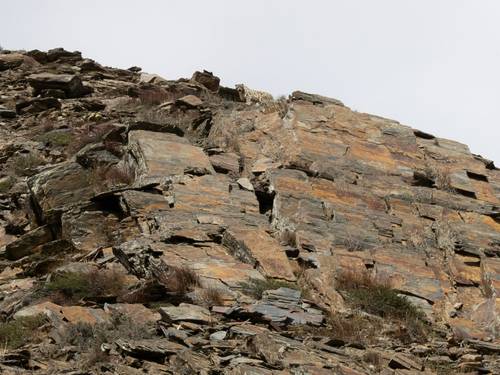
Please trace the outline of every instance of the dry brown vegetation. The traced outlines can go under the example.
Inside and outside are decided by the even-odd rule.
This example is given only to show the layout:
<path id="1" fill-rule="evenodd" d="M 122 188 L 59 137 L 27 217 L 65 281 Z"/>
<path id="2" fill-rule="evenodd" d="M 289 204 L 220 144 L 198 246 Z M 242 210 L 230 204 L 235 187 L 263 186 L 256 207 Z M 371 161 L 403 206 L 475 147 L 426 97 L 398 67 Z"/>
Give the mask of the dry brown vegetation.
<path id="1" fill-rule="evenodd" d="M 107 343 L 112 343 L 119 339 L 130 339 L 134 340 L 151 338 L 155 336 L 155 329 L 153 325 L 143 323 L 132 320 L 126 316 L 121 314 L 113 314 L 109 322 L 92 325 L 85 323 L 77 323 L 64 326 L 59 329 L 59 336 L 58 351 L 64 347 L 73 346 L 78 348 L 83 354 L 81 363 L 83 368 L 90 368 L 96 364 L 108 360 L 108 354 L 102 350 L 102 344 Z M 57 352 L 52 354 L 58 354 Z"/>
<path id="2" fill-rule="evenodd" d="M 280 118 L 284 118 L 286 115 L 288 111 L 289 106 L 288 101 L 286 97 L 282 95 L 283 96 L 280 96 L 276 99 L 272 101 L 266 102 L 262 105 L 264 105 L 263 113 L 271 113 L 278 112 Z"/>
<path id="3" fill-rule="evenodd" d="M 129 185 L 133 183 L 135 179 L 135 169 L 128 165 L 121 164 L 119 165 L 103 166 L 99 166 L 94 169 L 93 170 L 90 178 L 93 180 L 92 183 L 97 186 L 105 186 L 112 187 L 116 185 Z"/>
<path id="4" fill-rule="evenodd" d="M 107 121 L 106 123 L 96 124 L 86 124 L 74 130 L 74 132 L 71 140 L 67 146 L 67 150 L 70 155 L 76 154 L 80 150 L 84 147 L 89 144 L 97 143 L 102 141 L 104 136 L 111 130 L 113 129 L 113 125 Z"/>
<path id="5" fill-rule="evenodd" d="M 292 327 L 291 331 L 298 335 L 310 336 L 308 335 L 327 337 L 336 342 L 338 346 L 350 345 L 365 346 L 373 345 L 377 343 L 381 336 L 381 332 L 383 328 L 382 319 L 373 317 L 357 312 L 352 314 L 344 314 L 338 313 L 332 314 L 326 313 L 326 318 L 325 325 L 318 327 L 303 325 Z"/>
<path id="6" fill-rule="evenodd" d="M 155 280 L 164 287 L 168 292 L 182 295 L 193 290 L 196 287 L 200 287 L 201 283 L 199 277 L 194 270 L 186 266 L 168 266 L 161 262 L 161 266 L 157 267 L 154 273 Z"/>
<path id="7" fill-rule="evenodd" d="M 223 292 L 218 288 L 211 286 L 203 288 L 196 288 L 193 299 L 195 303 L 206 307 L 210 307 L 224 304 Z"/>
<path id="8" fill-rule="evenodd" d="M 451 184 L 451 173 L 450 169 L 446 167 L 440 168 L 433 166 L 428 166 L 424 171 L 425 176 L 434 182 L 434 186 L 438 189 L 450 192 L 454 192 L 455 190 Z"/>
<path id="9" fill-rule="evenodd" d="M 158 105 L 162 103 L 173 99 L 172 94 L 161 88 L 151 88 L 147 89 L 143 89 L 139 91 L 138 97 L 141 104 L 147 106 L 151 106 Z"/>

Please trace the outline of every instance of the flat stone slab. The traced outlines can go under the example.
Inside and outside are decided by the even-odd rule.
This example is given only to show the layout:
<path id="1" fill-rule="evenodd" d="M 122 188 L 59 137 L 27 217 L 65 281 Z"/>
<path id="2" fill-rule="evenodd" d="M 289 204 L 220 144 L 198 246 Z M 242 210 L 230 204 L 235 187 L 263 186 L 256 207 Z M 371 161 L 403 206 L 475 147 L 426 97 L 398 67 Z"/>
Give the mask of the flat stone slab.
<path id="1" fill-rule="evenodd" d="M 36 252 L 39 246 L 51 241 L 53 238 L 53 234 L 48 226 L 43 226 L 34 229 L 14 241 L 10 243 L 6 246 L 6 255 L 7 259 L 12 260 L 16 260 L 28 255 L 30 255 Z"/>
<path id="2" fill-rule="evenodd" d="M 66 74 L 38 73 L 40 74 L 33 74 L 28 77 L 28 83 L 34 88 L 34 96 L 36 96 L 45 90 L 63 90 L 67 98 L 75 98 L 90 93 L 89 88 L 83 86 L 81 79 L 77 75 Z"/>
<path id="3" fill-rule="evenodd" d="M 162 178 L 177 175 L 192 174 L 197 175 L 214 174 L 215 172 L 208 158 L 201 148 L 187 144 L 185 139 L 166 133 L 160 133 L 141 130 L 130 131 L 128 136 L 130 152 L 133 154 L 138 164 L 138 174 L 142 179 L 153 178 Z"/>
<path id="4" fill-rule="evenodd" d="M 162 307 L 159 310 L 163 320 L 167 322 L 190 322 L 197 323 L 208 324 L 214 321 L 211 315 L 209 310 L 203 307 L 196 305 L 182 303 L 178 306 Z"/>
<path id="5" fill-rule="evenodd" d="M 186 348 L 183 345 L 175 343 L 166 339 L 153 339 L 131 340 L 126 340 L 120 339 L 115 342 L 118 348 L 118 350 L 124 354 L 137 358 L 146 359 L 162 363 L 166 357 L 181 351 Z"/>
<path id="6" fill-rule="evenodd" d="M 67 210 L 70 206 L 80 204 L 86 202 L 94 195 L 94 189 L 92 185 L 92 179 L 91 172 L 81 167 L 78 163 L 72 162 L 64 162 L 50 169 L 44 171 L 32 177 L 28 181 L 28 185 L 32 194 L 34 201 L 42 216 L 46 218 L 50 216 L 57 211 Z"/>
<path id="7" fill-rule="evenodd" d="M 268 290 L 263 293 L 262 300 L 258 301 L 251 305 L 235 307 L 227 311 L 225 315 L 236 316 L 240 314 L 244 316 L 252 316 L 251 320 L 261 321 L 260 320 L 269 322 L 286 324 L 299 324 L 320 325 L 324 320 L 324 316 L 321 310 L 315 308 L 301 299 L 301 291 L 284 287 L 274 290 Z"/>
<path id="8" fill-rule="evenodd" d="M 65 321 L 73 324 L 78 323 L 86 323 L 91 324 L 102 323 L 108 321 L 109 315 L 104 310 L 78 306 L 60 306 L 51 302 L 44 302 L 39 304 L 27 307 L 20 310 L 14 314 L 14 318 L 37 316 L 38 315 L 45 315 L 55 323 Z"/>
<path id="9" fill-rule="evenodd" d="M 104 311 L 109 314 L 119 314 L 124 315 L 129 318 L 132 322 L 149 323 L 153 323 L 161 319 L 161 315 L 153 310 L 148 308 L 141 304 L 128 304 L 124 303 L 108 304 L 106 303 L 104 306 Z"/>
<path id="10" fill-rule="evenodd" d="M 268 277 L 282 279 L 290 281 L 296 280 L 284 249 L 277 240 L 270 236 L 268 233 L 261 229 L 232 227 L 227 230 L 223 237 L 223 243 L 236 258 L 255 267 Z"/>

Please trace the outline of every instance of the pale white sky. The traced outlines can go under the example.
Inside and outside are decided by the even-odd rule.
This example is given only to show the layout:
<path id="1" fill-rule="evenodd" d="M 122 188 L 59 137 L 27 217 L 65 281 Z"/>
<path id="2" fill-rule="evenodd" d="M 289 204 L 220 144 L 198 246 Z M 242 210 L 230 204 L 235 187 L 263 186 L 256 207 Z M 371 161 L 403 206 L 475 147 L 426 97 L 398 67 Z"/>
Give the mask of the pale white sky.
<path id="1" fill-rule="evenodd" d="M 497 114 L 500 96 L 500 1 L 496 0 L 257 0 L 248 1 L 228 0 L 137 1 L 121 0 L 91 0 L 81 1 L 55 0 L 2 0 L 0 6 L 0 44 L 7 49 L 48 49 L 60 46 L 70 50 L 80 50 L 86 56 L 106 65 L 125 68 L 136 65 L 170 79 L 190 76 L 194 70 L 207 69 L 220 76 L 223 84 L 229 86 L 242 82 L 253 88 L 266 90 L 276 95 L 287 94 L 297 89 L 338 98 L 351 108 L 395 119 L 406 125 L 468 144 L 473 152 L 500 163 L 500 126 Z"/>

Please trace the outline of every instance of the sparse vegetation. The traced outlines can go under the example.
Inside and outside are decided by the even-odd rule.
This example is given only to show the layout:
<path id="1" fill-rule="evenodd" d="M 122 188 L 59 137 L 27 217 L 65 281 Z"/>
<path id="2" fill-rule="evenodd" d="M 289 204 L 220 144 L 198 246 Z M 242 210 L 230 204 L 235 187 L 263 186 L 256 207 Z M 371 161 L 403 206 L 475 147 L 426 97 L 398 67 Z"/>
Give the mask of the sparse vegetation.
<path id="1" fill-rule="evenodd" d="M 455 190 L 451 184 L 451 173 L 449 168 L 438 168 L 433 166 L 429 166 L 424 169 L 424 175 L 431 181 L 433 181 L 434 186 L 438 189 L 450 192 L 454 192 Z"/>
<path id="2" fill-rule="evenodd" d="M 264 107 L 263 112 L 266 113 L 271 113 L 278 112 L 280 117 L 280 118 L 284 118 L 286 115 L 288 111 L 288 101 L 286 97 L 287 96 L 281 95 L 276 99 L 272 101 L 264 102 Z"/>
<path id="3" fill-rule="evenodd" d="M 99 186 L 108 185 L 106 186 L 112 187 L 116 185 L 129 185 L 133 183 L 135 179 L 135 172 L 134 168 L 128 165 L 119 164 L 121 165 L 99 166 L 92 171 L 91 178 L 93 181 L 94 185 Z"/>
<path id="4" fill-rule="evenodd" d="M 36 154 L 32 153 L 22 154 L 11 157 L 8 162 L 11 167 L 12 171 L 17 175 L 22 176 L 30 176 L 36 173 L 36 168 L 46 163 L 45 162 L 44 159 Z"/>
<path id="5" fill-rule="evenodd" d="M 74 346 L 78 348 L 81 352 L 85 353 L 82 358 L 84 366 L 88 368 L 96 364 L 107 360 L 108 354 L 100 349 L 103 343 L 111 343 L 119 339 L 145 339 L 154 337 L 155 333 L 155 329 L 153 325 L 146 324 L 134 321 L 122 314 L 113 314 L 109 322 L 92 325 L 87 323 L 78 323 L 66 326 L 60 329 L 61 333 L 61 337 L 59 347 Z"/>
<path id="6" fill-rule="evenodd" d="M 372 317 L 361 313 L 357 312 L 353 314 L 344 314 L 338 313 L 330 314 L 326 313 L 326 318 L 325 325 L 317 327 L 303 325 L 292 327 L 292 331 L 298 334 L 313 335 L 317 336 L 328 337 L 333 340 L 338 341 L 341 346 L 345 344 L 361 345 L 365 346 L 369 345 L 376 344 L 382 329 L 382 320 L 377 317 Z"/>
<path id="7" fill-rule="evenodd" d="M 158 105 L 166 101 L 174 99 L 173 98 L 172 94 L 161 88 L 152 88 L 148 89 L 142 89 L 139 93 L 139 100 L 141 104 L 147 106 L 151 106 Z"/>
<path id="8" fill-rule="evenodd" d="M 124 275 L 113 270 L 96 270 L 89 272 L 66 272 L 54 275 L 51 280 L 43 286 L 42 294 L 47 296 L 51 299 L 60 304 L 67 304 L 76 302 L 82 299 L 88 299 L 111 296 L 120 296 L 125 292 L 124 287 Z"/>
<path id="9" fill-rule="evenodd" d="M 93 125 L 87 124 L 75 130 L 71 142 L 67 145 L 67 149 L 68 153 L 72 155 L 77 153 L 80 150 L 87 145 L 100 142 L 102 141 L 104 136 L 113 128 L 112 124 L 108 122 L 104 123 L 98 124 Z"/>
<path id="10" fill-rule="evenodd" d="M 258 299 L 262 298 L 263 292 L 267 290 L 274 290 L 279 288 L 284 287 L 292 289 L 299 289 L 297 285 L 293 283 L 282 280 L 267 278 L 263 280 L 259 279 L 255 279 L 251 278 L 248 282 L 240 282 L 241 291 L 245 294 L 252 296 Z"/>
<path id="11" fill-rule="evenodd" d="M 380 333 L 382 326 L 380 321 L 368 317 L 359 313 L 355 313 L 351 315 L 331 314 L 327 319 L 327 328 L 329 332 L 328 336 L 341 340 L 347 343 L 357 343 L 365 345 L 374 344 L 377 340 L 377 338 Z"/>
<path id="12" fill-rule="evenodd" d="M 206 307 L 210 307 L 218 305 L 223 305 L 224 301 L 223 294 L 220 289 L 215 287 L 210 286 L 203 288 L 199 288 L 195 290 L 194 298 L 194 302 L 198 304 Z"/>
<path id="13" fill-rule="evenodd" d="M 422 317 L 422 313 L 404 297 L 399 295 L 395 290 L 391 288 L 388 282 L 377 280 L 367 272 L 360 273 L 350 272 L 343 272 L 337 278 L 337 288 L 344 292 L 346 298 L 353 306 L 369 313 L 383 317 L 393 316 L 396 317 L 403 317 L 409 314 Z"/>
<path id="14" fill-rule="evenodd" d="M 4 194 L 8 192 L 11 188 L 15 182 L 15 179 L 9 176 L 5 176 L 7 177 L 0 178 L 0 194 Z"/>
<path id="15" fill-rule="evenodd" d="M 363 358 L 364 361 L 372 366 L 375 371 L 380 372 L 382 369 L 382 357 L 380 353 L 372 350 L 369 350 L 364 353 Z"/>
<path id="16" fill-rule="evenodd" d="M 155 270 L 154 276 L 157 282 L 164 287 L 168 292 L 182 295 L 193 290 L 196 287 L 200 287 L 201 283 L 199 278 L 195 271 L 186 266 L 168 266 L 163 263 Z"/>
<path id="17" fill-rule="evenodd" d="M 44 315 L 37 315 L 39 316 L 27 317 L 23 317 L 4 323 L 0 323 L 0 347 L 3 348 L 15 349 L 20 347 L 27 343 L 32 343 L 36 337 L 38 330 L 47 320 Z"/>
<path id="18" fill-rule="evenodd" d="M 368 272 L 354 272 L 344 271 L 337 276 L 336 283 L 336 287 L 342 294 L 350 306 L 371 314 L 393 321 L 398 327 L 395 332 L 395 336 L 404 342 L 419 341 L 425 338 L 428 332 L 427 326 L 425 322 L 425 314 L 408 300 L 405 296 L 401 296 L 397 291 L 391 288 L 390 283 L 386 280 L 377 279 Z"/>
<path id="19" fill-rule="evenodd" d="M 56 130 L 54 131 L 50 131 L 38 137 L 41 142 L 47 143 L 53 146 L 60 147 L 68 146 L 71 142 L 73 137 L 69 131 L 62 131 Z"/>
<path id="20" fill-rule="evenodd" d="M 350 232 L 346 232 L 345 234 L 345 238 L 343 240 L 343 244 L 347 250 L 352 252 L 356 251 L 360 251 L 363 250 L 363 243 L 358 234 L 355 234 Z"/>

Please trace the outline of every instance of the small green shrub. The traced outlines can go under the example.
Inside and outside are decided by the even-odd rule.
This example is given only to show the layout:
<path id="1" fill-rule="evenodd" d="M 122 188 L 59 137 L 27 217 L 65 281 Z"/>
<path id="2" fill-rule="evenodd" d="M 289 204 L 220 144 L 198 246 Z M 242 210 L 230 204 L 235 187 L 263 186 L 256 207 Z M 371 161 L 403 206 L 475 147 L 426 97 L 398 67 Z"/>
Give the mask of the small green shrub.
<path id="1" fill-rule="evenodd" d="M 420 312 L 406 297 L 398 295 L 397 291 L 385 286 L 376 286 L 378 287 L 367 289 L 362 288 L 350 290 L 347 293 L 347 299 L 353 306 L 371 314 L 377 315 L 383 317 L 387 317 L 406 318 L 407 315 L 411 315 L 417 318 L 422 318 L 423 313 Z"/>
<path id="2" fill-rule="evenodd" d="M 11 322 L 0 323 L 0 347 L 4 348 L 14 349 L 18 348 L 29 342 L 32 342 L 33 337 L 37 334 L 38 330 L 36 330 L 48 321 L 44 315 L 37 315 L 39 316 L 27 317 L 23 317 L 10 321 Z"/>
<path id="3" fill-rule="evenodd" d="M 50 281 L 45 284 L 42 293 L 49 296 L 56 298 L 58 303 L 70 303 L 82 299 L 111 296 L 121 296 L 125 291 L 123 275 L 113 270 L 98 270 L 90 272 L 67 272 L 55 275 Z"/>
<path id="4" fill-rule="evenodd" d="M 72 141 L 72 135 L 70 132 L 64 131 L 50 131 L 38 137 L 38 140 L 42 142 L 47 143 L 53 146 L 62 147 L 69 145 Z"/>
<path id="5" fill-rule="evenodd" d="M 398 326 L 395 336 L 404 342 L 421 341 L 427 336 L 428 331 L 423 311 L 413 304 L 404 296 L 399 295 L 397 291 L 393 289 L 387 281 L 382 280 L 378 280 L 367 272 L 344 272 L 337 276 L 336 285 L 350 306 L 361 310 L 370 314 L 376 315 L 390 320 Z"/>
<path id="6" fill-rule="evenodd" d="M 251 278 L 248 282 L 242 282 L 239 284 L 243 293 L 258 299 L 261 299 L 264 291 L 269 290 L 274 290 L 283 287 L 299 290 L 298 285 L 286 281 L 268 278 L 264 279 L 265 280 Z"/>

